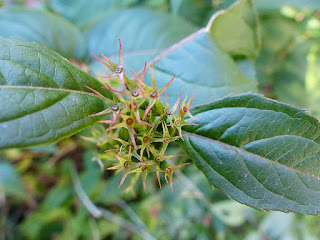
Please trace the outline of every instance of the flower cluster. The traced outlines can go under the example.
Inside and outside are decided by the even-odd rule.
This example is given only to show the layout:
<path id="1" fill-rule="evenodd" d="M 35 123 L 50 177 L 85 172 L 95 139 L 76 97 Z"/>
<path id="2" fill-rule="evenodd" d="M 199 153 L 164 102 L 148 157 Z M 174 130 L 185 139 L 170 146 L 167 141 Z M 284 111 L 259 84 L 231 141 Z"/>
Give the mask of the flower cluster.
<path id="1" fill-rule="evenodd" d="M 117 144 L 104 152 L 112 153 L 117 162 L 117 164 L 107 169 L 112 170 L 123 171 L 123 176 L 119 185 L 119 189 L 128 175 L 136 172 L 137 177 L 133 178 L 135 182 L 141 174 L 144 188 L 146 192 L 146 181 L 148 173 L 155 172 L 157 176 L 160 187 L 160 173 L 163 172 L 167 183 L 169 180 L 172 191 L 172 175 L 174 171 L 189 163 L 173 167 L 172 164 L 168 165 L 167 160 L 181 155 L 173 155 L 165 156 L 165 152 L 170 142 L 183 139 L 182 130 L 182 126 L 193 124 L 185 121 L 183 116 L 187 115 L 193 118 L 189 110 L 193 99 L 193 94 L 188 102 L 187 97 L 181 102 L 182 91 L 174 106 L 170 106 L 166 90 L 175 78 L 175 76 L 165 85 L 159 89 L 156 83 L 153 67 L 151 67 L 152 71 L 152 85 L 150 86 L 144 83 L 144 78 L 147 67 L 146 63 L 141 74 L 137 75 L 131 71 L 134 78 L 130 80 L 125 74 L 125 70 L 123 66 L 123 55 L 121 41 L 119 40 L 120 45 L 119 64 L 115 64 L 101 53 L 102 59 L 93 54 L 92 55 L 108 68 L 113 73 L 105 78 L 118 77 L 123 89 L 115 90 L 106 83 L 105 88 L 113 93 L 113 99 L 111 100 L 106 98 L 96 90 L 87 87 L 93 92 L 109 102 L 110 107 L 101 112 L 89 116 L 112 115 L 110 119 L 99 121 L 108 125 L 107 131 L 109 138 L 117 143 Z"/>

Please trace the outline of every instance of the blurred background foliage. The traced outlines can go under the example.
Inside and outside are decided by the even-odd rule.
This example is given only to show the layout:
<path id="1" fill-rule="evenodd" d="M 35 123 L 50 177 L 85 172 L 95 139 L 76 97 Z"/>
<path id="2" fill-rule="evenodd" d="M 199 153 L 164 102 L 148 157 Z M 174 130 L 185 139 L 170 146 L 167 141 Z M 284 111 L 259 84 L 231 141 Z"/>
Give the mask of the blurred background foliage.
<path id="1" fill-rule="evenodd" d="M 229 199 L 223 194 L 211 187 L 201 172 L 192 164 L 186 167 L 174 177 L 174 193 L 163 180 L 159 190 L 155 176 L 150 174 L 147 188 L 148 192 L 144 193 L 140 181 L 133 192 L 123 192 L 131 181 L 127 181 L 121 190 L 117 188 L 121 176 L 108 171 L 102 171 L 95 160 L 103 158 L 102 150 L 98 149 L 95 144 L 84 140 L 79 136 L 89 136 L 92 129 L 88 129 L 75 136 L 53 145 L 35 147 L 24 150 L 14 149 L 0 152 L 0 238 L 8 240 L 19 239 L 139 239 L 143 238 L 170 239 L 308 239 L 320 239 L 320 221 L 318 217 L 274 212 L 260 212 Z M 1 1 L 0 24 L 0 36 L 13 37 L 41 43 L 53 49 L 72 61 L 83 69 L 97 76 L 97 72 L 104 71 L 89 56 L 90 52 L 101 51 L 112 57 L 117 55 L 118 49 L 111 49 L 103 42 L 109 42 L 111 46 L 117 46 L 117 35 L 121 37 L 128 51 L 139 51 L 149 44 L 153 50 L 132 56 L 128 55 L 126 60 L 134 70 L 139 70 L 136 62 L 150 61 L 163 50 L 202 27 L 206 26 L 212 14 L 231 5 L 235 0 L 81 0 L 21 1 L 8 0 Z M 250 74 L 257 80 L 260 92 L 269 97 L 297 106 L 309 109 L 314 114 L 319 116 L 320 88 L 320 0 L 256 0 L 255 4 L 259 15 L 261 27 L 261 47 L 259 55 L 254 61 L 254 68 Z M 92 216 L 80 201 L 81 189 L 95 205 L 105 209 L 102 215 Z M 168 154 L 182 153 L 179 147 L 172 145 Z M 181 158 L 174 160 L 178 163 L 191 160 Z M 241 60 L 243 56 L 234 55 L 234 59 Z"/>

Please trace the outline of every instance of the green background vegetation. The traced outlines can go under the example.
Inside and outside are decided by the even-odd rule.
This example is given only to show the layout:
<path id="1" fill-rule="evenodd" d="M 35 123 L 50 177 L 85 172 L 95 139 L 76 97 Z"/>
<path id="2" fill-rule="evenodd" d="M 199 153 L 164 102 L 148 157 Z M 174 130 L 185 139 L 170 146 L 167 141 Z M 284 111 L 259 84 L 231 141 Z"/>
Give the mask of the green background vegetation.
<path id="1" fill-rule="evenodd" d="M 99 158 L 99 150 L 95 145 L 83 140 L 80 136 L 89 136 L 92 129 L 87 129 L 74 136 L 52 145 L 34 147 L 23 150 L 13 149 L 0 151 L 0 239 L 139 239 L 151 236 L 161 239 L 320 239 L 320 221 L 318 217 L 276 212 L 261 212 L 231 200 L 218 190 L 212 188 L 201 171 L 192 163 L 174 176 L 174 193 L 163 180 L 163 187 L 159 190 L 155 175 L 150 174 L 146 193 L 143 192 L 142 183 L 135 188 L 135 193 L 125 193 L 117 188 L 121 176 L 109 171 L 102 172 L 94 159 Z M 71 1 L 54 0 L 50 1 L 3 1 L 0 13 L 0 36 L 13 37 L 39 43 L 51 48 L 95 76 L 107 74 L 102 66 L 89 57 L 90 52 L 96 53 L 100 51 L 117 61 L 118 47 L 117 42 L 120 37 L 127 52 L 125 61 L 128 69 L 138 72 L 145 61 L 150 61 L 178 41 L 207 25 L 212 15 L 221 9 L 225 9 L 235 2 L 230 0 L 151 0 L 135 0 L 85 1 Z M 219 90 L 213 85 L 194 101 L 196 105 L 217 99 L 231 92 L 241 92 L 254 88 L 256 81 L 258 91 L 271 98 L 300 107 L 309 109 L 314 115 L 319 116 L 320 83 L 319 79 L 320 29 L 320 4 L 318 0 L 256 0 L 255 5 L 259 18 L 259 26 L 251 26 L 255 30 L 250 38 L 244 38 L 232 24 L 217 18 L 212 27 L 221 31 L 209 31 L 221 47 L 212 49 L 216 55 L 199 58 L 183 68 L 175 64 L 174 58 L 157 63 L 158 74 L 167 73 L 180 75 L 186 83 L 189 75 L 183 73 L 189 69 L 198 69 L 193 73 L 199 77 L 198 85 L 205 81 L 203 76 L 211 76 L 215 84 L 226 75 L 222 72 L 210 70 L 210 65 L 218 65 L 220 69 L 228 68 L 229 77 L 236 76 L 240 86 L 230 84 L 225 91 Z M 79 200 L 79 183 L 94 204 L 106 210 L 102 217 L 94 218 Z M 173 144 L 167 154 L 179 154 L 183 151 Z M 224 55 L 220 48 L 232 56 L 232 61 Z M 186 90 L 189 95 L 193 90 L 185 83 Z M 177 163 L 191 160 L 184 158 L 176 159 Z M 203 37 L 196 40 L 204 44 L 207 38 Z M 248 15 L 248 22 L 255 23 L 252 16 Z M 182 59 L 184 53 L 182 49 L 179 53 Z M 173 86 L 171 96 L 177 90 Z M 193 51 L 196 59 L 198 51 Z"/>

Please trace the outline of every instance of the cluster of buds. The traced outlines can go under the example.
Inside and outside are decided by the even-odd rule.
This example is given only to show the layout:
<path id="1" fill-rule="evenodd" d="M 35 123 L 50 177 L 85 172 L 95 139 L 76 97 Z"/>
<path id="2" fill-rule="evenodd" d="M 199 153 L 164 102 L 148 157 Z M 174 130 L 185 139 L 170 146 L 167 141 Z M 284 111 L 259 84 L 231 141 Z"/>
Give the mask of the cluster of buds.
<path id="1" fill-rule="evenodd" d="M 117 77 L 122 85 L 122 89 L 116 90 L 110 87 L 107 82 L 105 88 L 113 93 L 113 99 L 105 98 L 98 90 L 86 87 L 106 101 L 110 107 L 101 112 L 89 116 L 112 115 L 111 119 L 99 121 L 107 125 L 107 137 L 117 143 L 117 144 L 104 152 L 113 153 L 118 164 L 106 169 L 111 170 L 123 171 L 123 176 L 119 185 L 119 189 L 129 174 L 135 173 L 137 177 L 133 178 L 136 182 L 140 174 L 142 177 L 144 190 L 146 191 L 146 184 L 147 174 L 154 171 L 157 175 L 160 188 L 161 188 L 160 173 L 163 172 L 165 177 L 166 182 L 170 182 L 171 189 L 173 190 L 172 183 L 172 174 L 178 169 L 190 163 L 187 163 L 173 167 L 172 164 L 168 165 L 167 160 L 182 155 L 173 155 L 165 156 L 165 152 L 170 142 L 183 139 L 182 130 L 182 126 L 194 124 L 185 121 L 183 117 L 187 114 L 190 117 L 194 118 L 189 111 L 192 103 L 193 97 L 187 102 L 187 97 L 181 102 L 182 91 L 174 106 L 170 106 L 166 90 L 175 78 L 175 76 L 165 85 L 159 89 L 156 83 L 153 67 L 151 67 L 152 71 L 152 87 L 143 82 L 147 67 L 146 63 L 143 70 L 139 76 L 131 71 L 134 78 L 130 80 L 125 74 L 125 70 L 123 66 L 123 55 L 121 41 L 119 40 L 120 45 L 119 64 L 115 64 L 101 53 L 102 59 L 93 54 L 92 55 L 109 69 L 113 73 L 106 78 Z M 134 182 L 129 186 L 134 186 Z"/>

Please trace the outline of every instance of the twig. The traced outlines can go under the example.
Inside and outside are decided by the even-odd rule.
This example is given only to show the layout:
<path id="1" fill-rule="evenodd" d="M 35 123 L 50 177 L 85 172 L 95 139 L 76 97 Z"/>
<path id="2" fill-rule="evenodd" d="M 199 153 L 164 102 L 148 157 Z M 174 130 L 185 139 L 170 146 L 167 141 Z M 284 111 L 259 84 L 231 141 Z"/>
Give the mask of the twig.
<path id="1" fill-rule="evenodd" d="M 122 200 L 120 200 L 118 204 L 119 207 L 129 216 L 132 221 L 140 225 L 141 228 L 146 229 L 146 227 L 142 220 L 138 217 L 138 216 L 126 202 Z"/>
<path id="2" fill-rule="evenodd" d="M 181 180 L 181 182 L 183 182 L 190 191 L 191 189 L 191 191 L 194 195 L 196 197 L 199 199 L 204 200 L 204 195 L 200 189 L 188 178 L 180 171 L 177 171 L 177 174 Z"/>
<path id="3" fill-rule="evenodd" d="M 140 235 L 143 239 L 151 240 L 155 240 L 156 239 L 141 227 L 134 224 L 133 223 L 122 218 L 105 209 L 97 207 L 89 198 L 88 196 L 81 186 L 79 177 L 75 169 L 75 167 L 73 167 L 72 172 L 72 177 L 74 188 L 79 198 L 82 203 L 92 215 L 95 218 L 103 218 L 121 226 L 121 227 L 125 228 L 130 231 Z"/>
<path id="4" fill-rule="evenodd" d="M 181 179 L 183 183 L 184 182 L 189 189 L 190 190 L 194 193 L 196 197 L 202 200 L 207 208 L 210 209 L 211 203 L 207 200 L 204 197 L 204 195 L 202 191 L 187 177 L 180 171 L 176 172 Z M 248 222 L 256 229 L 258 229 L 258 222 L 248 214 L 248 211 L 244 210 L 245 216 Z M 260 231 L 264 240 L 271 240 L 270 238 L 265 232 L 261 231 Z M 232 201 L 234 201 L 233 199 Z"/>

